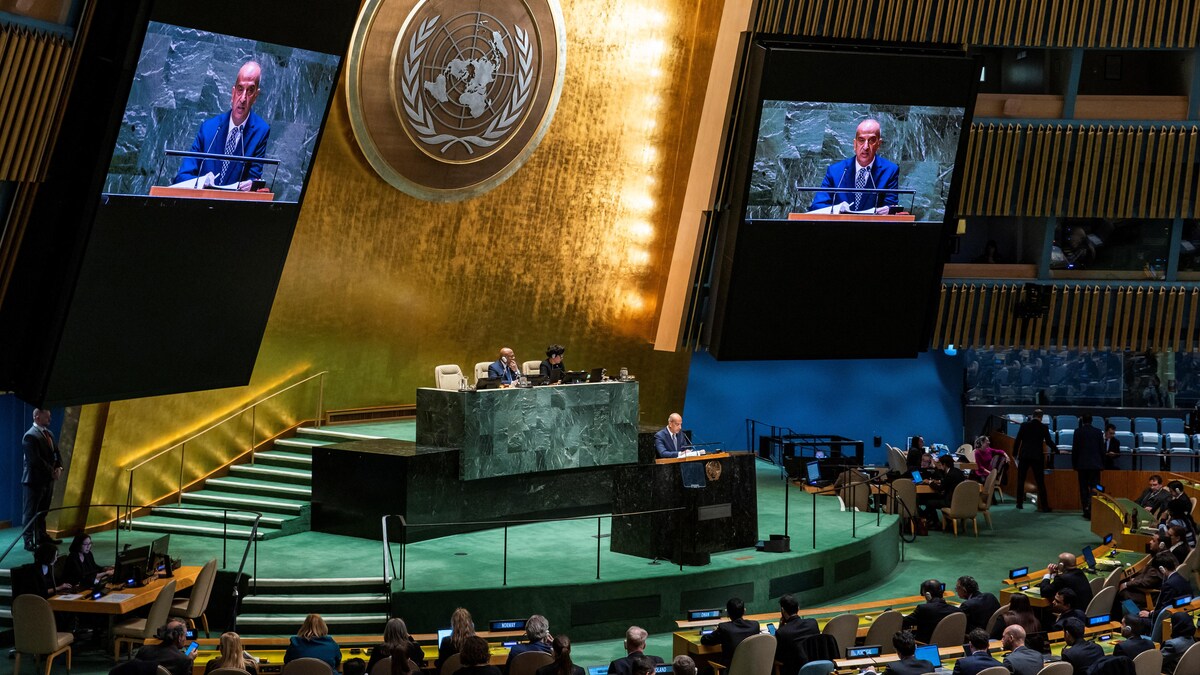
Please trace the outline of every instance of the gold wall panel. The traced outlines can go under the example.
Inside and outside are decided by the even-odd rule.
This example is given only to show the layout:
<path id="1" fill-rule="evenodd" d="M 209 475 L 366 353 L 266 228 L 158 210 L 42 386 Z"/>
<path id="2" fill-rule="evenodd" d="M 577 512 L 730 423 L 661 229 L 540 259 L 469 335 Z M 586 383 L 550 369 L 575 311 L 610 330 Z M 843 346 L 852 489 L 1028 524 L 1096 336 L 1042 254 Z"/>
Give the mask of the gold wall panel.
<path id="1" fill-rule="evenodd" d="M 69 476 L 68 498 L 98 502 L 125 498 L 124 468 L 264 395 L 315 371 L 327 370 L 324 401 L 329 409 L 415 402 L 415 388 L 432 385 L 435 365 L 456 362 L 469 374 L 475 362 L 495 360 L 499 347 L 511 346 L 522 360 L 542 359 L 547 343 L 564 343 L 568 368 L 627 367 L 641 382 L 641 422 L 657 426 L 682 404 L 690 355 L 652 350 L 661 287 L 665 280 L 722 8 L 720 0 L 575 0 L 564 4 L 569 57 L 561 101 L 546 137 L 521 171 L 486 195 L 459 203 L 424 203 L 387 185 L 368 165 L 355 144 L 339 85 L 250 386 L 85 407 L 76 446 L 102 454 L 95 464 L 113 475 L 98 479 L 90 495 L 83 493 L 83 477 Z M 157 478 L 138 479 L 134 502 L 154 500 L 178 483 L 178 467 L 165 460 Z M 243 430 L 198 451 L 193 475 L 202 475 L 219 456 L 237 455 Z"/>
<path id="2" fill-rule="evenodd" d="M 758 32 L 796 34 L 836 38 L 1004 46 L 1160 48 L 1194 48 L 1200 35 L 1200 0 L 762 0 L 754 27 Z"/>

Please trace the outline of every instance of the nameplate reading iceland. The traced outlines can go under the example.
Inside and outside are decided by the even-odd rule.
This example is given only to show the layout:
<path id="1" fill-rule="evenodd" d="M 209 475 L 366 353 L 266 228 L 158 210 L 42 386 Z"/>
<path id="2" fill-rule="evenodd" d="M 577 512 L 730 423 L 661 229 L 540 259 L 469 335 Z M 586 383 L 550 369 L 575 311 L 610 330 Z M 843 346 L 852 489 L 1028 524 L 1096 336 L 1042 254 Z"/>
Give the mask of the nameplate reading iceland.
<path id="1" fill-rule="evenodd" d="M 393 186 L 416 197 L 433 201 L 455 201 L 482 194 L 506 180 L 526 162 L 547 130 L 560 97 L 565 71 L 565 35 L 561 9 L 557 0 L 525 0 L 514 2 L 495 0 L 367 0 L 360 15 L 348 63 L 347 98 L 352 130 L 371 167 Z"/>

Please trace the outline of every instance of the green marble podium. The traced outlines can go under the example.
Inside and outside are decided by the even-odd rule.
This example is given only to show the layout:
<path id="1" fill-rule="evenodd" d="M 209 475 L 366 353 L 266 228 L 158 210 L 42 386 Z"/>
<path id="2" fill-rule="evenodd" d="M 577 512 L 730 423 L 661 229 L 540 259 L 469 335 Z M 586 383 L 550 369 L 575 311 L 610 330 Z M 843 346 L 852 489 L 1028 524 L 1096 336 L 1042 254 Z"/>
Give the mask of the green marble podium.
<path id="1" fill-rule="evenodd" d="M 633 463 L 637 461 L 637 436 L 639 389 L 638 382 L 613 382 L 463 392 L 426 388 L 417 388 L 417 445 L 460 449 L 460 479 L 468 480 L 551 471 Z"/>

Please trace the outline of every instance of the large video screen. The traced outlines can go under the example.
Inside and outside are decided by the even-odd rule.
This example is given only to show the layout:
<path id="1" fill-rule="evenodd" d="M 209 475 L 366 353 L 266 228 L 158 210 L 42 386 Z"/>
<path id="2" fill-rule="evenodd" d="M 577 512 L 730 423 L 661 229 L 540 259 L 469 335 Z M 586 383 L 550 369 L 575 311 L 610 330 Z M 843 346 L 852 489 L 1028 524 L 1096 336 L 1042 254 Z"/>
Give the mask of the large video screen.
<path id="1" fill-rule="evenodd" d="M 230 192 L 252 193 L 276 202 L 299 202 L 337 75 L 340 56 L 151 20 L 148 25 L 104 187 L 107 194 L 228 198 Z M 190 195 L 180 190 L 200 191 Z"/>
<path id="2" fill-rule="evenodd" d="M 882 215 L 890 213 L 909 213 L 918 221 L 943 222 L 965 110 L 961 107 L 781 100 L 763 100 L 747 203 L 747 219 L 787 219 L 790 213 Z"/>

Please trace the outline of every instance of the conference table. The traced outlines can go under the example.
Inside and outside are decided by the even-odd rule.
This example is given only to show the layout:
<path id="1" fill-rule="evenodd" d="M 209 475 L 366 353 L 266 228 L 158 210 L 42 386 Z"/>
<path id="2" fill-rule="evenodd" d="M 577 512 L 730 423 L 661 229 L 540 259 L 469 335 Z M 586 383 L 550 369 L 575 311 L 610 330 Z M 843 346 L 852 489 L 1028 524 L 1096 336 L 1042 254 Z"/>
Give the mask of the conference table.
<path id="1" fill-rule="evenodd" d="M 1152 535 L 1143 525 L 1153 526 L 1158 519 L 1149 511 L 1132 500 L 1124 498 L 1118 498 L 1105 494 L 1096 494 L 1091 497 L 1091 531 L 1101 537 L 1113 536 L 1113 544 L 1119 548 L 1131 550 L 1144 550 Z"/>
<path id="2" fill-rule="evenodd" d="M 172 577 L 156 577 L 140 587 L 115 590 L 93 601 L 87 593 L 56 594 L 48 599 L 50 606 L 55 612 L 68 612 L 107 615 L 111 618 L 126 614 L 154 602 L 162 588 L 170 581 L 176 581 L 176 592 L 195 585 L 201 566 L 182 566 L 175 570 Z"/>
<path id="3" fill-rule="evenodd" d="M 1098 578 L 1105 579 L 1116 569 L 1122 569 L 1122 578 L 1127 578 L 1142 570 L 1150 560 L 1150 556 L 1141 552 L 1119 549 L 1107 546 L 1099 546 L 1093 552 L 1097 561 L 1096 573 L 1083 570 L 1089 581 Z M 1039 585 L 1048 568 L 1040 568 L 1022 576 L 1003 580 L 999 598 L 1002 605 L 1009 603 L 1012 595 L 1019 592 L 1025 594 L 1033 607 L 1048 607 L 1053 599 L 1041 597 Z"/>

